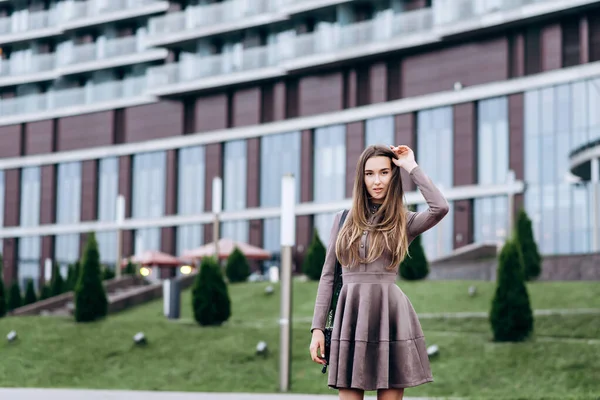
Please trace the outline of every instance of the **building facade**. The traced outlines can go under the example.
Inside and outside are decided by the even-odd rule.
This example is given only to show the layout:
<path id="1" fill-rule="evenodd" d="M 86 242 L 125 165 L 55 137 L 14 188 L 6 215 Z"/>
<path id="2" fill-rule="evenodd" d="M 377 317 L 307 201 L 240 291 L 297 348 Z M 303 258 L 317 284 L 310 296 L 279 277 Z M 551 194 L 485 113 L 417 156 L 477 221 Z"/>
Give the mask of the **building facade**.
<path id="1" fill-rule="evenodd" d="M 441 224 L 424 235 L 423 244 L 431 261 L 472 243 L 502 242 L 510 231 L 515 210 L 524 207 L 531 217 L 542 254 L 585 254 L 599 251 L 597 186 L 600 130 L 600 0 L 279 0 L 177 1 L 147 0 L 30 1 L 6 0 L 0 4 L 0 220 L 5 280 L 41 281 L 47 258 L 65 266 L 79 258 L 86 233 L 96 231 L 103 264 L 115 265 L 118 228 L 122 229 L 123 256 L 145 249 L 158 249 L 175 255 L 212 240 L 212 180 L 217 176 L 223 179 L 222 235 L 278 252 L 281 175 L 293 172 L 297 183 L 297 261 L 301 260 L 315 228 L 326 243 L 334 213 L 349 204 L 356 161 L 366 144 L 407 144 L 413 148 L 418 162 L 449 199 L 452 209 Z M 404 176 L 407 199 L 419 208 L 426 207 L 414 185 Z M 116 220 L 117 195 L 125 196 L 125 220 L 119 225 Z"/>

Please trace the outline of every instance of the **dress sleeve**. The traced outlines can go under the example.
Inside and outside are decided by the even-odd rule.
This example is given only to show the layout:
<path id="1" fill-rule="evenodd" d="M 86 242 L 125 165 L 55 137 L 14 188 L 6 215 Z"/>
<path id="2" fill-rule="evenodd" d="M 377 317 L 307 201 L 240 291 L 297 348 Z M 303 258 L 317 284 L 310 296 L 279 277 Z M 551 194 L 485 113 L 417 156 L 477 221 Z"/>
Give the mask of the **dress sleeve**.
<path id="1" fill-rule="evenodd" d="M 447 201 L 443 195 L 426 174 L 422 170 L 420 166 L 416 166 L 409 174 L 422 194 L 428 205 L 428 209 L 421 212 L 415 212 L 409 211 L 407 215 L 407 229 L 409 238 L 413 238 L 421 234 L 434 226 L 443 219 L 450 209 Z"/>
<path id="2" fill-rule="evenodd" d="M 311 333 L 315 329 L 325 330 L 326 321 L 331 301 L 333 290 L 333 284 L 336 260 L 335 245 L 339 230 L 339 224 L 343 211 L 337 213 L 334 219 L 329 238 L 329 243 L 326 252 L 326 256 L 318 286 L 311 329 Z"/>

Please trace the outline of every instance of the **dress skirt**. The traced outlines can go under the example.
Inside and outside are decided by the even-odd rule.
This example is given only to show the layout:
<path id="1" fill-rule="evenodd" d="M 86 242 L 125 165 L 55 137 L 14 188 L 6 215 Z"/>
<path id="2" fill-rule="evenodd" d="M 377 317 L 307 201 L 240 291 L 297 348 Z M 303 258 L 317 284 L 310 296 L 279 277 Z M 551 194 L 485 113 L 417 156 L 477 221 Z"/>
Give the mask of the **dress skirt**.
<path id="1" fill-rule="evenodd" d="M 343 284 L 337 305 L 331 342 L 328 384 L 332 389 L 351 388 L 368 391 L 382 389 L 412 387 L 433 381 L 424 336 L 416 313 L 408 298 L 396 284 L 397 273 L 349 272 L 343 275 Z"/>

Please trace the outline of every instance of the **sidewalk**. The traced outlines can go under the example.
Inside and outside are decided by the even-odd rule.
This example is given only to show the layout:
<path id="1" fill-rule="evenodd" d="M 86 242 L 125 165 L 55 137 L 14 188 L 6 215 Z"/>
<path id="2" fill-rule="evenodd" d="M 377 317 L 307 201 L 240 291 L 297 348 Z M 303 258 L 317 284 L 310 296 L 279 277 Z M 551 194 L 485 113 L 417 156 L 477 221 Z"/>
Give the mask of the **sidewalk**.
<path id="1" fill-rule="evenodd" d="M 54 389 L 0 389 L 0 399 L 5 400 L 36 400 L 40 399 L 49 400 L 161 400 L 272 400 L 284 398 L 288 400 L 338 400 L 338 395 L 317 395 L 295 394 L 254 394 L 232 393 L 192 393 L 170 392 L 126 391 L 88 390 Z M 425 398 L 415 398 L 405 397 L 404 400 L 428 400 Z M 375 400 L 375 397 L 369 396 L 364 400 Z"/>

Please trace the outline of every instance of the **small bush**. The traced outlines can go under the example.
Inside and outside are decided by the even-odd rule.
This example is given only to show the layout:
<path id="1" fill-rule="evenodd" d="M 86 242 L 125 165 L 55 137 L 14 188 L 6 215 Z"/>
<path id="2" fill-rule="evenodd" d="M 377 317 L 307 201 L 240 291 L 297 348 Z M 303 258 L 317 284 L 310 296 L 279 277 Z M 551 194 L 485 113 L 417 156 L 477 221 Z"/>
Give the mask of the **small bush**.
<path id="1" fill-rule="evenodd" d="M 75 320 L 78 322 L 90 322 L 105 317 L 108 310 L 108 302 L 105 290 L 101 279 L 99 254 L 95 235 L 92 231 L 87 237 L 87 240 L 82 261 L 82 269 L 81 274 L 75 288 Z"/>
<path id="2" fill-rule="evenodd" d="M 136 275 L 136 269 L 134 264 L 129 260 L 124 271 L 124 275 Z"/>
<path id="3" fill-rule="evenodd" d="M 409 253 L 401 263 L 399 268 L 401 277 L 406 280 L 421 280 L 427 278 L 429 271 L 429 267 L 425 252 L 421 243 L 421 236 L 418 234 L 409 246 Z"/>
<path id="4" fill-rule="evenodd" d="M 228 320 L 231 315 L 231 304 L 226 283 L 223 278 L 220 268 L 214 258 L 207 257 L 201 261 L 200 273 L 196 276 L 192 291 L 192 306 L 195 320 L 202 326 L 219 325 Z"/>
<path id="5" fill-rule="evenodd" d="M 227 259 L 226 274 L 228 279 L 230 283 L 242 282 L 246 281 L 250 273 L 250 268 L 246 256 L 236 247 Z"/>
<path id="6" fill-rule="evenodd" d="M 32 279 L 29 279 L 27 283 L 24 300 L 24 304 L 22 305 L 28 305 L 37 302 L 37 296 L 35 290 L 34 283 Z"/>
<path id="7" fill-rule="evenodd" d="M 315 228 L 312 239 L 303 262 L 303 273 L 311 280 L 318 281 L 320 279 L 326 255 L 326 249 L 320 238 L 316 229 Z"/>
<path id="8" fill-rule="evenodd" d="M 8 298 L 7 305 L 8 311 L 12 311 L 22 306 L 23 304 L 22 296 L 20 287 L 16 279 L 12 284 L 10 288 Z"/>
<path id="9" fill-rule="evenodd" d="M 52 297 L 52 292 L 51 287 L 47 284 L 46 283 L 41 287 L 40 292 L 40 296 L 39 300 L 44 300 L 49 298 Z"/>
<path id="10" fill-rule="evenodd" d="M 66 291 L 66 284 L 60 272 L 59 264 L 54 263 L 52 269 L 51 288 L 51 292 L 52 296 L 56 296 L 61 294 Z"/>
<path id="11" fill-rule="evenodd" d="M 538 278 L 541 272 L 541 264 L 542 260 L 536 243 L 534 237 L 531 221 L 525 211 L 521 209 L 518 215 L 516 230 L 516 240 L 522 254 L 524 265 L 524 271 L 525 279 L 529 281 Z"/>
<path id="12" fill-rule="evenodd" d="M 533 330 L 533 315 L 530 304 L 529 296 L 527 291 L 523 269 L 523 260 L 517 244 L 510 239 L 504 246 L 499 256 L 499 262 L 497 278 L 497 286 L 493 300 L 490 315 L 490 321 L 495 341 L 503 342 L 508 341 L 514 342 L 526 340 Z"/>

